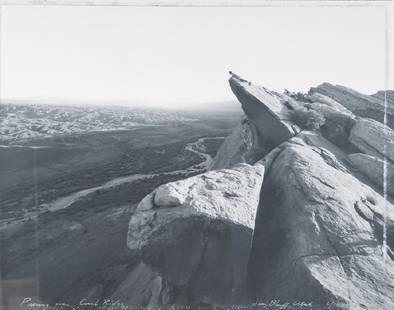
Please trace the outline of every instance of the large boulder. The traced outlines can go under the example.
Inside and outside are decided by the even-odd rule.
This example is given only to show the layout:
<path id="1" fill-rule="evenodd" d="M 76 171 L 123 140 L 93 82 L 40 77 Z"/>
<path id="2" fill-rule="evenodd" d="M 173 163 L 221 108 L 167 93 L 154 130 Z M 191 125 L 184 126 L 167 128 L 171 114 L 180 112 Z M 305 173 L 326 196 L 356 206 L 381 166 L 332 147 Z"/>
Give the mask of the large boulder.
<path id="1" fill-rule="evenodd" d="M 128 247 L 133 250 L 140 250 L 143 262 L 161 275 L 171 285 L 181 291 L 186 288 L 188 292 L 188 300 L 183 302 L 194 304 L 202 303 L 214 305 L 219 304 L 231 304 L 236 302 L 249 300 L 246 284 L 247 270 L 255 218 L 264 171 L 264 166 L 258 162 L 253 166 L 246 164 L 240 164 L 231 169 L 216 170 L 161 186 L 143 199 L 132 216 L 129 224 Z"/>
<path id="2" fill-rule="evenodd" d="M 386 156 L 389 160 L 394 161 L 394 131 L 386 126 L 374 120 L 370 119 L 358 118 L 355 123 L 350 132 L 349 138 L 349 142 L 351 143 L 361 151 L 364 153 L 380 158 Z"/>
<path id="3" fill-rule="evenodd" d="M 353 166 L 354 166 L 360 171 L 364 174 L 375 184 L 382 190 L 384 182 L 384 162 L 382 159 L 368 155 L 360 153 L 356 153 L 352 154 L 349 154 L 348 157 Z M 387 176 L 386 181 L 387 186 L 386 189 L 389 194 L 394 195 L 394 166 L 388 162 L 386 162 Z"/>
<path id="4" fill-rule="evenodd" d="M 255 289 L 257 302 L 264 304 L 271 301 L 312 303 L 312 309 L 394 309 L 394 287 L 392 283 L 394 276 L 394 264 L 391 250 L 394 245 L 394 207 L 372 189 L 353 176 L 346 164 L 346 156 L 330 143 L 320 136 L 304 133 L 281 145 L 265 174 L 256 222 L 251 259 L 249 268 L 251 284 Z M 383 232 L 387 228 L 387 239 Z M 386 223 L 382 220 L 386 217 Z"/>

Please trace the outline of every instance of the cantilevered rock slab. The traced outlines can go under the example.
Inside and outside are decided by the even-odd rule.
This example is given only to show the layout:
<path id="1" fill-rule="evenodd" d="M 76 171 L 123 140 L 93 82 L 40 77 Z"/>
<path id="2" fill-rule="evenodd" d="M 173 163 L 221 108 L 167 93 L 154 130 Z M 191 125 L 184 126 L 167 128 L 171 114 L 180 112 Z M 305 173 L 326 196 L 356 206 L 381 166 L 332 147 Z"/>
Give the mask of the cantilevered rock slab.
<path id="1" fill-rule="evenodd" d="M 280 94 L 276 93 L 265 88 L 258 86 L 239 78 L 235 75 L 232 75 L 229 81 L 232 90 L 241 104 L 246 115 L 256 128 L 260 137 L 261 144 L 263 144 L 267 153 L 281 143 L 289 139 L 297 133 L 299 132 L 299 128 L 290 119 L 291 109 L 285 104 L 283 99 Z"/>

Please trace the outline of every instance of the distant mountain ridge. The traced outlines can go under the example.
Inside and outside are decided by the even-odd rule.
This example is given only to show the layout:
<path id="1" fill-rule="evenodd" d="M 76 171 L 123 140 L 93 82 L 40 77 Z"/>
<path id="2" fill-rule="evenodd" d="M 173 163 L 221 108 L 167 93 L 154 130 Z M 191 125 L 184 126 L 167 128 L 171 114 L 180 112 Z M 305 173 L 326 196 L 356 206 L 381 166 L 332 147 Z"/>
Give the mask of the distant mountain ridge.
<path id="1" fill-rule="evenodd" d="M 0 98 L 0 105 L 4 104 L 25 105 L 48 105 L 66 107 L 74 106 L 75 107 L 102 107 L 134 109 L 151 109 L 181 111 L 200 111 L 198 110 L 207 111 L 232 111 L 239 112 L 241 111 L 238 103 L 233 100 L 229 100 L 201 102 L 180 103 L 166 102 L 151 102 L 147 101 L 125 100 L 84 100 L 70 99 L 48 98 Z"/>
<path id="2" fill-rule="evenodd" d="M 104 106 L 100 107 L 94 106 L 59 106 L 47 104 L 15 104 L 8 103 L 1 105 L 0 114 L 0 143 L 10 143 L 19 141 L 25 139 L 43 137 L 48 137 L 56 135 L 94 131 L 123 130 L 135 128 L 139 126 L 156 125 L 171 122 L 188 122 L 196 120 L 189 116 L 176 111 L 156 109 Z"/>

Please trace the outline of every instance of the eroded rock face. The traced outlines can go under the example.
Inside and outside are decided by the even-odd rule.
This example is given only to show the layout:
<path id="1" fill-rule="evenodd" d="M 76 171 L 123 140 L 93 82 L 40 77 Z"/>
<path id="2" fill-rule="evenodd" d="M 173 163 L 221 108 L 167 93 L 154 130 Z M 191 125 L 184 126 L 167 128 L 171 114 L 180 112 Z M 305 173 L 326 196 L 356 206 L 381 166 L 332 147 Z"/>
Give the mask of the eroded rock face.
<path id="1" fill-rule="evenodd" d="M 244 163 L 253 164 L 265 154 L 265 150 L 259 143 L 257 131 L 254 125 L 250 123 L 247 119 L 243 119 L 240 123 L 225 140 L 209 167 L 209 170 L 221 169 L 226 168 L 230 168 L 239 163 Z"/>
<path id="2" fill-rule="evenodd" d="M 229 81 L 231 87 L 241 104 L 246 116 L 234 130 L 225 140 L 209 168 L 210 170 L 226 168 L 230 168 L 238 163 L 246 163 L 253 164 L 281 143 L 293 136 L 301 129 L 290 120 L 292 110 L 304 106 L 286 94 L 279 94 L 268 90 L 243 79 L 233 73 Z"/>
<path id="3" fill-rule="evenodd" d="M 325 120 L 324 125 L 320 129 L 323 136 L 336 145 L 339 146 L 345 150 L 353 151 L 357 151 L 357 149 L 349 143 L 349 138 L 350 132 L 353 127 L 355 123 L 355 116 L 351 112 L 344 108 L 341 109 L 339 103 L 333 103 L 328 100 L 330 98 L 322 99 L 320 95 L 316 98 L 312 97 L 322 101 L 315 102 L 308 104 L 308 107 L 313 110 L 324 116 Z M 321 103 L 325 100 L 327 100 L 327 103 Z"/>
<path id="4" fill-rule="evenodd" d="M 148 310 L 157 309 L 166 305 L 172 301 L 172 291 L 171 287 L 167 286 L 164 280 L 148 266 L 141 262 L 138 262 L 131 270 L 123 281 L 112 294 L 111 299 L 112 301 L 121 300 L 123 304 L 133 307 L 139 308 L 143 307 Z"/>
<path id="5" fill-rule="evenodd" d="M 325 106 L 345 114 L 352 115 L 353 113 L 343 105 L 331 98 L 318 92 L 313 92 L 310 94 L 310 98 L 319 106 L 323 107 Z"/>
<path id="6" fill-rule="evenodd" d="M 375 94 L 371 96 L 373 96 L 380 99 L 380 100 L 384 101 L 386 99 L 390 105 L 394 105 L 394 90 L 389 90 L 385 91 L 379 91 Z"/>
<path id="7" fill-rule="evenodd" d="M 253 303 L 288 302 L 312 302 L 312 309 L 394 309 L 394 253 L 394 207 L 381 194 L 384 154 L 388 160 L 388 180 L 392 185 L 394 154 L 394 135 L 392 130 L 377 121 L 356 116 L 365 115 L 380 120 L 383 105 L 380 96 L 366 96 L 347 88 L 324 83 L 307 94 L 286 92 L 280 94 L 252 84 L 233 73 L 229 83 L 247 116 L 225 141 L 210 167 L 211 171 L 191 178 L 161 186 L 143 199 L 130 220 L 128 236 L 128 247 L 140 255 L 141 261 L 124 282 L 124 291 L 131 285 L 144 288 L 130 298 L 151 306 L 198 305 L 206 308 L 218 306 L 237 305 L 253 308 Z M 302 131 L 291 121 L 293 111 L 298 109 L 313 110 L 324 117 L 326 123 L 314 132 Z M 150 278 L 144 282 L 140 277 L 143 269 Z"/>
<path id="8" fill-rule="evenodd" d="M 385 155 L 389 160 L 394 161 L 394 134 L 393 130 L 376 121 L 369 119 L 360 118 L 356 120 L 356 121 L 350 132 L 349 141 L 351 143 L 360 150 L 365 153 L 376 157 L 381 158 Z"/>
<path id="9" fill-rule="evenodd" d="M 274 299 L 285 301 L 311 301 L 317 309 L 322 309 L 329 303 L 335 303 L 334 309 L 390 309 L 394 307 L 394 288 L 392 281 L 394 274 L 394 264 L 390 249 L 384 261 L 382 249 L 383 214 L 385 203 L 384 199 L 372 189 L 355 178 L 348 169 L 343 156 L 336 154 L 338 150 L 322 137 L 314 136 L 315 144 L 327 145 L 327 148 L 300 142 L 305 141 L 306 135 L 300 136 L 283 144 L 266 172 L 261 194 L 254 236 L 250 268 L 251 281 L 255 289 L 258 302 L 264 302 Z M 388 202 L 387 213 L 387 244 L 391 249 L 394 245 L 394 207 Z"/>
<path id="10" fill-rule="evenodd" d="M 253 123 L 257 130 L 259 143 L 264 148 L 267 153 L 281 143 L 289 139 L 297 133 L 299 132 L 299 128 L 290 120 L 290 108 L 284 104 L 284 99 L 278 94 L 239 78 L 233 75 L 229 81 L 232 90 L 240 102 L 245 113 L 250 122 Z"/>
<path id="11" fill-rule="evenodd" d="M 333 85 L 329 83 L 323 83 L 315 88 L 311 88 L 310 93 L 313 96 L 317 96 L 322 95 L 332 99 L 354 113 L 355 115 L 374 119 L 380 122 L 383 122 L 384 110 L 384 98 L 380 92 L 372 96 L 365 95 L 354 90 L 340 85 Z M 394 109 L 390 104 L 387 111 L 388 124 L 392 129 L 394 126 Z"/>
<path id="12" fill-rule="evenodd" d="M 246 284 L 246 276 L 256 212 L 265 167 L 258 163 L 253 166 L 246 164 L 240 164 L 231 169 L 225 169 L 212 171 L 180 181 L 163 185 L 143 199 L 129 222 L 128 248 L 140 250 L 143 262 L 159 273 L 168 283 L 177 288 L 186 288 L 188 292 L 188 303 L 229 304 L 249 300 Z"/>
<path id="13" fill-rule="evenodd" d="M 363 173 L 374 183 L 383 191 L 384 169 L 384 162 L 382 159 L 368 155 L 360 153 L 349 154 L 348 157 L 351 163 L 359 170 Z M 394 166 L 387 161 L 387 190 L 389 194 L 394 195 Z"/>

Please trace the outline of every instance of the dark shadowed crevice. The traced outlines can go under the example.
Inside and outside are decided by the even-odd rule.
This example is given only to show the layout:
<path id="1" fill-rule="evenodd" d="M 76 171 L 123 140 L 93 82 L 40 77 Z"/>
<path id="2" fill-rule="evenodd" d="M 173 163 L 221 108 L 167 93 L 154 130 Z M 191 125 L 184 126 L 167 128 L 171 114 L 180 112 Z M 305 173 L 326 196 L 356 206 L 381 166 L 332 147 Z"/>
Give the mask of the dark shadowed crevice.
<path id="1" fill-rule="evenodd" d="M 267 189 L 267 183 L 269 183 L 269 179 L 270 169 L 273 164 L 278 157 L 282 152 L 284 147 L 278 146 L 279 150 L 272 150 L 273 156 L 265 166 L 264 179 L 261 187 L 257 211 L 256 212 L 255 223 L 252 238 L 252 240 L 249 261 L 248 262 L 248 278 L 247 285 L 253 299 L 253 302 L 258 302 L 257 289 L 257 280 L 255 276 L 255 269 L 252 265 L 255 260 L 254 253 L 253 249 L 256 242 L 256 232 L 259 233 L 256 229 L 259 225 L 260 219 L 264 218 L 267 211 L 263 204 L 264 198 L 266 196 L 265 192 L 270 192 L 270 189 Z M 268 157 L 271 154 L 267 154 Z"/>

